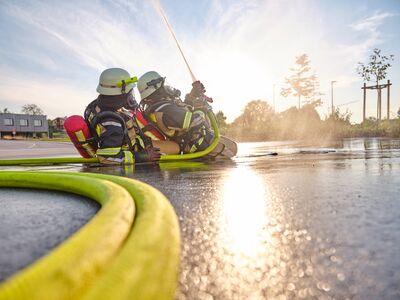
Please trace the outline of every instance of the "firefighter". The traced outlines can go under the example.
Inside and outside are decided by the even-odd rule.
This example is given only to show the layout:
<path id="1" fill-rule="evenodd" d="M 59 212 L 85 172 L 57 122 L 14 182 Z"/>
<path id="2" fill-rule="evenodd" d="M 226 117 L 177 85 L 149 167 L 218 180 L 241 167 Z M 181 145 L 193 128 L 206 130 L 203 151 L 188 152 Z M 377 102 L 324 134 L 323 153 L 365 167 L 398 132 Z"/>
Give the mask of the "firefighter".
<path id="1" fill-rule="evenodd" d="M 165 84 L 165 77 L 160 76 L 156 71 L 151 71 L 142 75 L 138 81 L 138 88 L 141 98 L 140 106 L 146 118 L 150 121 L 170 140 L 176 142 L 179 146 L 179 153 L 191 153 L 204 150 L 209 146 L 214 137 L 207 119 L 203 109 L 207 107 L 204 94 L 205 90 L 204 86 L 201 82 L 197 81 L 192 84 L 192 89 L 190 93 L 186 95 L 184 103 L 180 97 L 180 91 Z"/>
<path id="2" fill-rule="evenodd" d="M 97 88 L 99 96 L 87 106 L 84 115 L 92 133 L 97 138 L 98 144 L 96 155 L 101 163 L 108 164 L 132 164 L 135 162 L 148 162 L 157 161 L 161 158 L 159 149 L 152 146 L 145 138 L 140 136 L 134 116 L 134 111 L 138 106 L 133 93 L 134 83 L 137 79 L 136 77 L 131 78 L 130 74 L 126 70 L 118 68 L 111 68 L 103 71 L 100 76 Z"/>

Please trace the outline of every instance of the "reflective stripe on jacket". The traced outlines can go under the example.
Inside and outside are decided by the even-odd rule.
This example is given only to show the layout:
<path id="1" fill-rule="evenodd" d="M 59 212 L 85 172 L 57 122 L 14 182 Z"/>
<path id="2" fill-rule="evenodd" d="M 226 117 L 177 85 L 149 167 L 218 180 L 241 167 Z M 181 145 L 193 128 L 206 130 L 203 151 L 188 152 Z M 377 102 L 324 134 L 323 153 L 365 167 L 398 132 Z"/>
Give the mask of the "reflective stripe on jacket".
<path id="1" fill-rule="evenodd" d="M 212 141 L 214 136 L 209 127 L 205 114 L 201 110 L 191 111 L 189 106 L 183 104 L 181 105 L 171 101 L 161 101 L 150 106 L 145 111 L 147 118 L 157 126 L 163 134 L 180 145 L 181 152 L 186 153 L 201 151 L 207 148 Z"/>
<path id="2" fill-rule="evenodd" d="M 88 105 L 85 111 L 85 117 L 90 125 L 92 131 L 97 136 L 98 144 L 96 155 L 101 163 L 108 164 L 135 164 L 134 152 L 144 148 L 143 142 L 136 133 L 136 127 L 130 112 L 124 109 L 122 109 L 112 112 L 107 113 L 105 117 L 101 117 L 97 122 L 96 116 L 100 118 L 102 112 L 96 104 L 96 100 Z"/>

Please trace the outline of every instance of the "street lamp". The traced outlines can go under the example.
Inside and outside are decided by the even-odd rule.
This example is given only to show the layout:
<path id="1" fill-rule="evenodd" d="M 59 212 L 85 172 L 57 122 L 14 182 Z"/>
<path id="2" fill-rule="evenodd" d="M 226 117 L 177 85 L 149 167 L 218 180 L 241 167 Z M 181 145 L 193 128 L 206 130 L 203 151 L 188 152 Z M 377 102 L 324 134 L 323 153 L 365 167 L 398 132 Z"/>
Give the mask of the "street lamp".
<path id="1" fill-rule="evenodd" d="M 334 112 L 334 108 L 333 93 L 333 84 L 337 82 L 335 81 L 331 81 L 331 112 L 333 116 Z"/>

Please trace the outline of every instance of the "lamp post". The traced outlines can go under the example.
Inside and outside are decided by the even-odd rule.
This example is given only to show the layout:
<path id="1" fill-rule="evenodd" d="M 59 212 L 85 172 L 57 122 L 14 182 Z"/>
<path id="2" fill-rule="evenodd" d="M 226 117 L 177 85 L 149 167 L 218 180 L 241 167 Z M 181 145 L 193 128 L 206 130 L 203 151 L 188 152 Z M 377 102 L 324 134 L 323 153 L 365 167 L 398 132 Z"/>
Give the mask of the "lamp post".
<path id="1" fill-rule="evenodd" d="M 333 84 L 337 82 L 335 81 L 331 81 L 331 113 L 333 117 L 334 111 L 334 103 L 333 98 L 334 100 L 333 91 Z"/>

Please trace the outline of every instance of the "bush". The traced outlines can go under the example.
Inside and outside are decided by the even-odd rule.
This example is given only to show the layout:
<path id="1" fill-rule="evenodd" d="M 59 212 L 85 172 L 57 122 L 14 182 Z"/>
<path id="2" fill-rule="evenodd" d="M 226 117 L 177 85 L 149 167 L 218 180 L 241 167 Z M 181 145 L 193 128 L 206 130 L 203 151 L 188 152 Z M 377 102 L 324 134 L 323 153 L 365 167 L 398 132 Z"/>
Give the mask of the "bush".
<path id="1" fill-rule="evenodd" d="M 318 103 L 312 103 L 304 105 L 301 109 L 293 107 L 276 115 L 266 102 L 258 100 L 249 103 L 238 118 L 232 123 L 226 125 L 226 134 L 232 138 L 239 141 L 289 140 L 298 139 L 319 140 L 323 139 L 328 140 L 351 137 L 400 137 L 400 119 L 378 121 L 374 118 L 370 118 L 361 124 L 352 125 L 350 122 L 351 113 L 347 111 L 343 112 L 338 109 L 325 120 L 321 120 L 318 113 L 315 108 Z"/>

